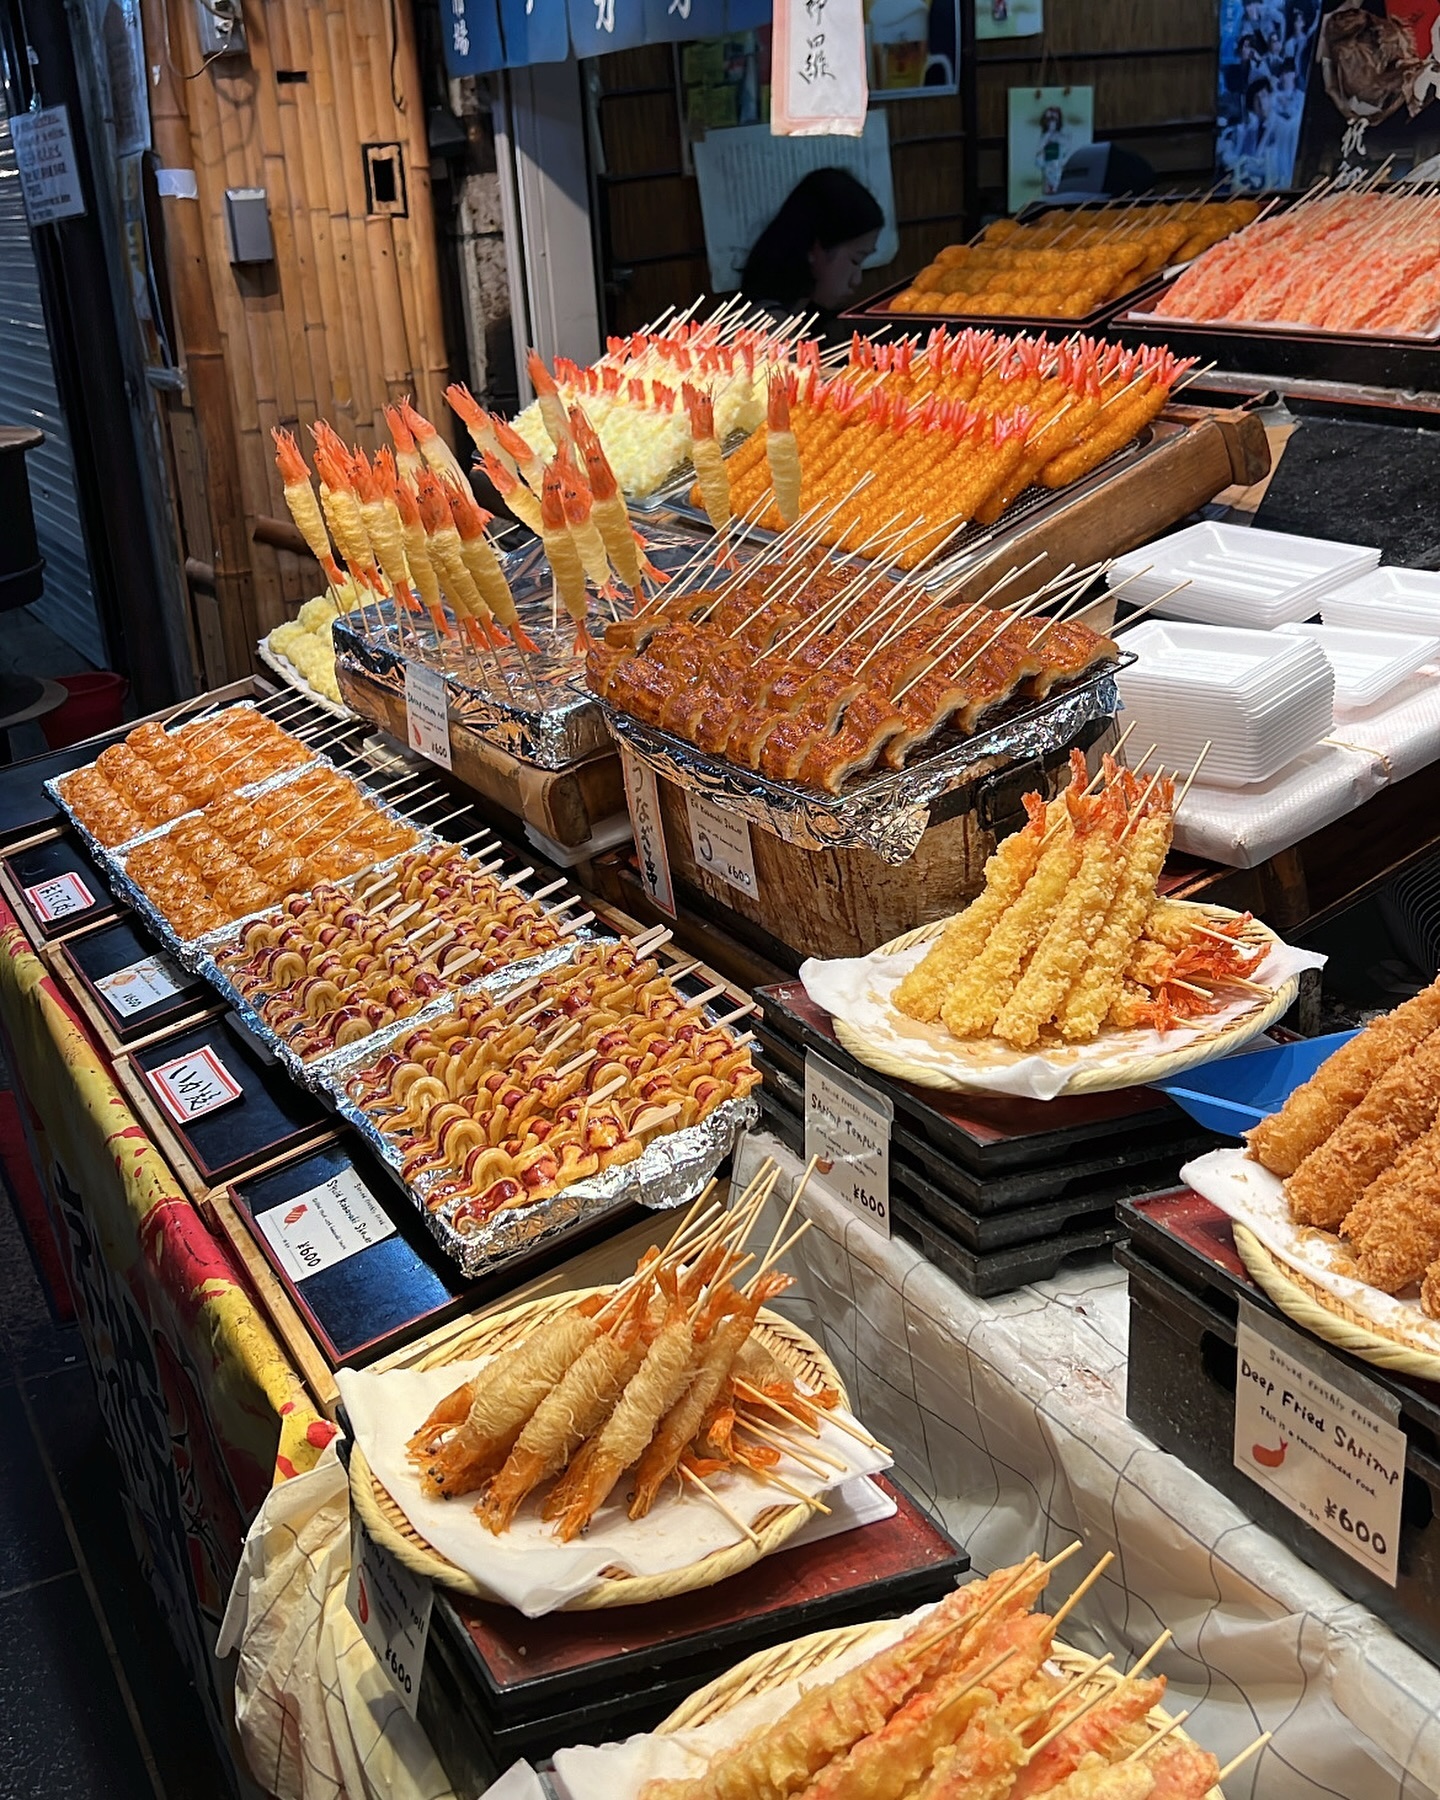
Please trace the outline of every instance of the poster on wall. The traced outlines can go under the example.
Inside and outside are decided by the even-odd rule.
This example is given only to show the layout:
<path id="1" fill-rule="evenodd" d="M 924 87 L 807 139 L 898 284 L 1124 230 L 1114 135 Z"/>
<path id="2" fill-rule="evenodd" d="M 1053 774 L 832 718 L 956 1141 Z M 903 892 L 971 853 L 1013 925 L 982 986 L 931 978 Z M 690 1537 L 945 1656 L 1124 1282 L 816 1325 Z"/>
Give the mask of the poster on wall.
<path id="1" fill-rule="evenodd" d="M 1319 19 L 1319 0 L 1221 0 L 1217 116 L 1217 170 L 1235 192 L 1283 189 L 1291 186 L 1299 147 L 1302 120 Z"/>
<path id="2" fill-rule="evenodd" d="M 975 36 L 978 41 L 1023 37 L 1041 34 L 1044 29 L 1043 0 L 975 0 Z"/>
<path id="3" fill-rule="evenodd" d="M 870 91 L 872 99 L 891 100 L 921 95 L 928 97 L 958 92 L 959 28 L 958 0 L 865 0 L 864 13 Z"/>
<path id="4" fill-rule="evenodd" d="M 770 31 L 767 27 L 733 36 L 701 39 L 682 46 L 680 61 L 687 130 L 693 139 L 708 131 L 768 122 L 770 82 Z"/>
<path id="5" fill-rule="evenodd" d="M 1436 0 L 1324 0 L 1316 33 L 1294 176 L 1296 186 L 1337 175 L 1359 181 L 1388 164 L 1388 178 L 1395 181 L 1415 174 L 1426 180 L 1436 180 L 1436 170 L 1427 167 L 1440 153 L 1440 6 Z"/>
<path id="6" fill-rule="evenodd" d="M 887 114 L 872 108 L 860 138 L 773 138 L 764 126 L 712 132 L 692 146 L 713 294 L 734 293 L 751 247 L 795 184 L 814 169 L 825 167 L 845 168 L 867 187 L 886 217 L 868 268 L 892 261 L 898 251 Z"/>
<path id="7" fill-rule="evenodd" d="M 1011 88 L 1008 93 L 1008 208 L 1014 214 L 1028 204 L 1057 192 L 1066 160 L 1077 149 L 1093 141 L 1093 87 L 1086 86 Z"/>

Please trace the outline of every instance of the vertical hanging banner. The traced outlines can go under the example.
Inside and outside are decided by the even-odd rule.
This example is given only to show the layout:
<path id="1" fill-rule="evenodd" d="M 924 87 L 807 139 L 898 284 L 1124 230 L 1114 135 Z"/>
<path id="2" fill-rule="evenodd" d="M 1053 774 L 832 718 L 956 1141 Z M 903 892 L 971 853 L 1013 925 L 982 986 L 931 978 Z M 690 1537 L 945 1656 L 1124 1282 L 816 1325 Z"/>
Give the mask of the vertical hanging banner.
<path id="1" fill-rule="evenodd" d="M 647 0 L 567 0 L 570 37 L 576 57 L 582 58 L 641 46 L 647 41 Z M 674 37 L 677 18 L 670 18 L 668 35 Z"/>
<path id="2" fill-rule="evenodd" d="M 727 28 L 727 0 L 644 0 L 645 41 L 651 43 L 667 41 L 683 37 L 687 39 L 710 39 L 722 37 Z"/>
<path id="3" fill-rule="evenodd" d="M 448 74 L 455 77 L 487 73 L 507 66 L 504 46 L 495 0 L 441 0 L 441 23 L 444 58 Z"/>
<path id="4" fill-rule="evenodd" d="M 534 64 L 565 61 L 569 54 L 569 24 L 565 0 L 499 0 L 500 28 L 504 46 L 504 66 L 510 68 L 529 66 Z"/>
<path id="5" fill-rule="evenodd" d="M 860 136 L 864 128 L 868 104 L 864 0 L 775 0 L 772 61 L 771 131 L 776 136 Z"/>

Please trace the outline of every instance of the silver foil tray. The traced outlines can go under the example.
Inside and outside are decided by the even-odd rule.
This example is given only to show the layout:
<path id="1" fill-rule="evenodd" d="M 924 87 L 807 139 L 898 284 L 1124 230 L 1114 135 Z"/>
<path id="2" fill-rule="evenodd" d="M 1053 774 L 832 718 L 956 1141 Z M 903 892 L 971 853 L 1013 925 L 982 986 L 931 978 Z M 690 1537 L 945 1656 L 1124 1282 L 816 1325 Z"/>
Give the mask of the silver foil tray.
<path id="1" fill-rule="evenodd" d="M 1059 751 L 1076 742 L 1088 725 L 1113 717 L 1120 707 L 1114 675 L 1136 659 L 1128 653 L 1104 662 L 1065 690 L 1024 705 L 969 737 L 900 771 L 864 775 L 833 796 L 794 782 L 779 781 L 708 754 L 682 738 L 650 726 L 602 701 L 614 735 L 658 774 L 688 790 L 717 801 L 787 843 L 810 850 L 866 848 L 896 866 L 913 856 L 929 823 L 931 803 L 1014 764 Z"/>

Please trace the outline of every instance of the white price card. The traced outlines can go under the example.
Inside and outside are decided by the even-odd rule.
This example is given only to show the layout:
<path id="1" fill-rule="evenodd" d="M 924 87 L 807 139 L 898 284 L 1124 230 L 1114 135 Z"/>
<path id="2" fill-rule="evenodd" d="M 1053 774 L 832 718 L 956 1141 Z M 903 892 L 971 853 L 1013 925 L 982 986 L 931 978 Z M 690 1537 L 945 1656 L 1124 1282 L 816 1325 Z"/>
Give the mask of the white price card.
<path id="1" fill-rule="evenodd" d="M 346 1606 L 412 1719 L 416 1715 L 433 1602 L 433 1589 L 430 1582 L 408 1570 L 372 1539 L 358 1518 L 352 1522 L 352 1566 L 346 1592 Z"/>
<path id="2" fill-rule="evenodd" d="M 96 904 L 94 897 L 79 875 L 72 872 L 67 872 L 24 889 L 25 898 L 40 921 L 45 924 L 85 910 Z"/>
<path id="3" fill-rule="evenodd" d="M 686 798 L 692 846 L 698 867 L 752 898 L 759 896 L 748 821 L 741 816 L 727 812 L 702 796 L 687 792 Z"/>
<path id="4" fill-rule="evenodd" d="M 131 1017 L 182 992 L 187 984 L 185 973 L 165 954 L 147 957 L 98 979 L 94 985 L 117 1015 Z"/>
<path id="5" fill-rule="evenodd" d="M 640 879 L 651 902 L 673 919 L 677 916 L 673 887 L 663 828 L 657 782 L 653 771 L 622 743 L 619 747 L 628 808 L 634 836 Z"/>
<path id="6" fill-rule="evenodd" d="M 298 1283 L 396 1234 L 396 1228 L 354 1169 L 345 1169 L 321 1184 L 258 1215 L 256 1222 L 290 1280 Z"/>
<path id="7" fill-rule="evenodd" d="M 813 1052 L 807 1052 L 805 1078 L 805 1157 L 819 1157 L 816 1173 L 829 1193 L 856 1214 L 866 1225 L 889 1239 L 891 1233 L 889 1190 L 889 1152 L 894 1109 L 891 1101 L 864 1083 L 842 1073 Z"/>
<path id="8" fill-rule="evenodd" d="M 27 216 L 32 227 L 83 214 L 85 207 L 67 107 L 62 104 L 29 112 L 13 111 L 9 124 Z"/>
<path id="9" fill-rule="evenodd" d="M 1396 1583 L 1407 1438 L 1398 1426 L 1399 1404 L 1381 1387 L 1340 1364 L 1316 1340 L 1305 1338 L 1242 1300 L 1237 1330 L 1237 1380 L 1233 1464 L 1334 1544 L 1392 1587 Z"/>
<path id="10" fill-rule="evenodd" d="M 158 1066 L 148 1073 L 149 1082 L 167 1113 L 182 1125 L 231 1103 L 242 1096 L 244 1090 L 225 1067 L 214 1049 L 206 1044 L 196 1051 Z"/>
<path id="11" fill-rule="evenodd" d="M 448 717 L 448 694 L 444 674 L 410 659 L 405 668 L 405 693 L 408 743 L 410 748 L 448 770 L 452 767 Z"/>

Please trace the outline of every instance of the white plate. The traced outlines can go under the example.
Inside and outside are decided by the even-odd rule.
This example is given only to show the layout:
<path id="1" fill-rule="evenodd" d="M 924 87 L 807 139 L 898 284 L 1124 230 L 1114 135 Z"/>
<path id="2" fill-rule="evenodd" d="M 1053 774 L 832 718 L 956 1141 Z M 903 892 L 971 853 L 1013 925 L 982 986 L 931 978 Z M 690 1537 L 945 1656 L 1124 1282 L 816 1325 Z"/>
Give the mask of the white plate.
<path id="1" fill-rule="evenodd" d="M 1440 637 L 1323 625 L 1292 623 L 1279 627 L 1279 634 L 1305 637 L 1317 643 L 1335 671 L 1335 705 L 1343 708 L 1362 709 L 1376 704 L 1440 652 Z"/>
<path id="2" fill-rule="evenodd" d="M 1207 702 L 1213 698 L 1238 699 L 1260 708 L 1273 696 L 1301 690 L 1318 678 L 1324 664 L 1323 652 L 1300 652 L 1297 641 L 1265 631 L 1150 619 L 1121 635 L 1124 648 L 1138 657 L 1137 663 L 1116 676 L 1123 688 Z"/>
<path id="3" fill-rule="evenodd" d="M 1314 615 L 1320 595 L 1377 564 L 1380 552 L 1374 548 L 1269 532 L 1206 521 L 1117 560 L 1108 577 L 1111 586 L 1135 576 L 1125 593 L 1136 604 L 1143 604 L 1184 580 L 1189 584 L 1156 607 L 1157 615 L 1215 624 L 1267 628 Z"/>
<path id="4" fill-rule="evenodd" d="M 1326 595 L 1320 608 L 1323 622 L 1340 626 L 1417 633 L 1440 631 L 1440 573 L 1386 566 L 1350 581 Z"/>

